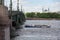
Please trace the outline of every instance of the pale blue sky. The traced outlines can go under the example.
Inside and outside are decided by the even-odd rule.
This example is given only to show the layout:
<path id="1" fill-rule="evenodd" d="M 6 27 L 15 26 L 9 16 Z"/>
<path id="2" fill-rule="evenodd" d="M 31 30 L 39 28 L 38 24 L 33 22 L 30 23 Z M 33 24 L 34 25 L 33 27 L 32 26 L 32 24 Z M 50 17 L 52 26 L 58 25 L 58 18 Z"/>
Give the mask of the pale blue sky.
<path id="1" fill-rule="evenodd" d="M 24 12 L 42 12 L 42 8 L 46 9 L 49 8 L 50 8 L 50 11 L 60 11 L 60 0 L 21 0 L 19 1 L 21 6 L 21 4 L 22 4 Z M 17 3 L 16 5 L 17 1 L 16 3 L 17 0 L 13 0 L 13 10 L 17 10 L 16 7 Z M 9 7 L 9 0 L 5 0 L 5 5 Z"/>

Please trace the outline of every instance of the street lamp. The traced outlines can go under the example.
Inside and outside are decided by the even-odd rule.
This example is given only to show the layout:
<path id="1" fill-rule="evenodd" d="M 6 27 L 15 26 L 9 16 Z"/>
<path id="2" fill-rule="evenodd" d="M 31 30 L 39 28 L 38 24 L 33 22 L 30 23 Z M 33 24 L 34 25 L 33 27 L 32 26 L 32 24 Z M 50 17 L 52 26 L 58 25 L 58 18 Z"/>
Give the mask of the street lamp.
<path id="1" fill-rule="evenodd" d="M 0 5 L 4 5 L 4 0 L 0 0 Z"/>
<path id="2" fill-rule="evenodd" d="M 19 0 L 17 0 L 17 13 L 19 14 Z M 18 17 L 19 15 L 17 15 L 17 24 L 18 22 Z"/>
<path id="3" fill-rule="evenodd" d="M 17 0 L 17 11 L 19 11 L 19 0 Z"/>
<path id="4" fill-rule="evenodd" d="M 11 28 L 12 26 L 12 0 L 10 0 L 10 16 L 9 14 L 11 21 Z"/>

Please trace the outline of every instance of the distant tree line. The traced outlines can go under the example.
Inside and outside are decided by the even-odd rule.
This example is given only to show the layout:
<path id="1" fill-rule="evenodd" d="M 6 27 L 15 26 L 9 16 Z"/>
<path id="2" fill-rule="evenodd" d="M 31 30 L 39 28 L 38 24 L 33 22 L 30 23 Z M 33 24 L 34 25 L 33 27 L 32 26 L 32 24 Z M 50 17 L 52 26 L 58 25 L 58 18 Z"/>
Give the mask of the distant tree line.
<path id="1" fill-rule="evenodd" d="M 26 12 L 26 17 L 29 18 L 60 18 L 60 14 L 54 12 L 52 13 L 44 13 L 36 12 L 38 13 L 32 12 L 28 12 L 27 14 Z"/>

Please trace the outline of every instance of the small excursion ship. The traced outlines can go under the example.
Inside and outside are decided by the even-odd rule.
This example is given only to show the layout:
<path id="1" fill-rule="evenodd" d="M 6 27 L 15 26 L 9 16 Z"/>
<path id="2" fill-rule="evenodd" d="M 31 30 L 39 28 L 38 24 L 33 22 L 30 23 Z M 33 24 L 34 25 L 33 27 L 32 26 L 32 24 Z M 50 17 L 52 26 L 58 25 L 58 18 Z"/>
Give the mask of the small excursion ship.
<path id="1" fill-rule="evenodd" d="M 50 28 L 52 26 L 46 25 L 25 25 L 26 28 Z"/>

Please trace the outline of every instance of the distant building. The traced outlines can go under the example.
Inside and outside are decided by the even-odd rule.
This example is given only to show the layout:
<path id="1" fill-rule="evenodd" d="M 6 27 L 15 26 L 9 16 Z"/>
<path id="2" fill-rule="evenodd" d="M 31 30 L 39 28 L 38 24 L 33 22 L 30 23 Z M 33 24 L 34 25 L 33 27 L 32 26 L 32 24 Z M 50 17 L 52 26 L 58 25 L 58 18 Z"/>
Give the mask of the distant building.
<path id="1" fill-rule="evenodd" d="M 42 12 L 45 13 L 47 13 L 51 10 L 49 8 L 47 9 L 42 8 Z"/>

